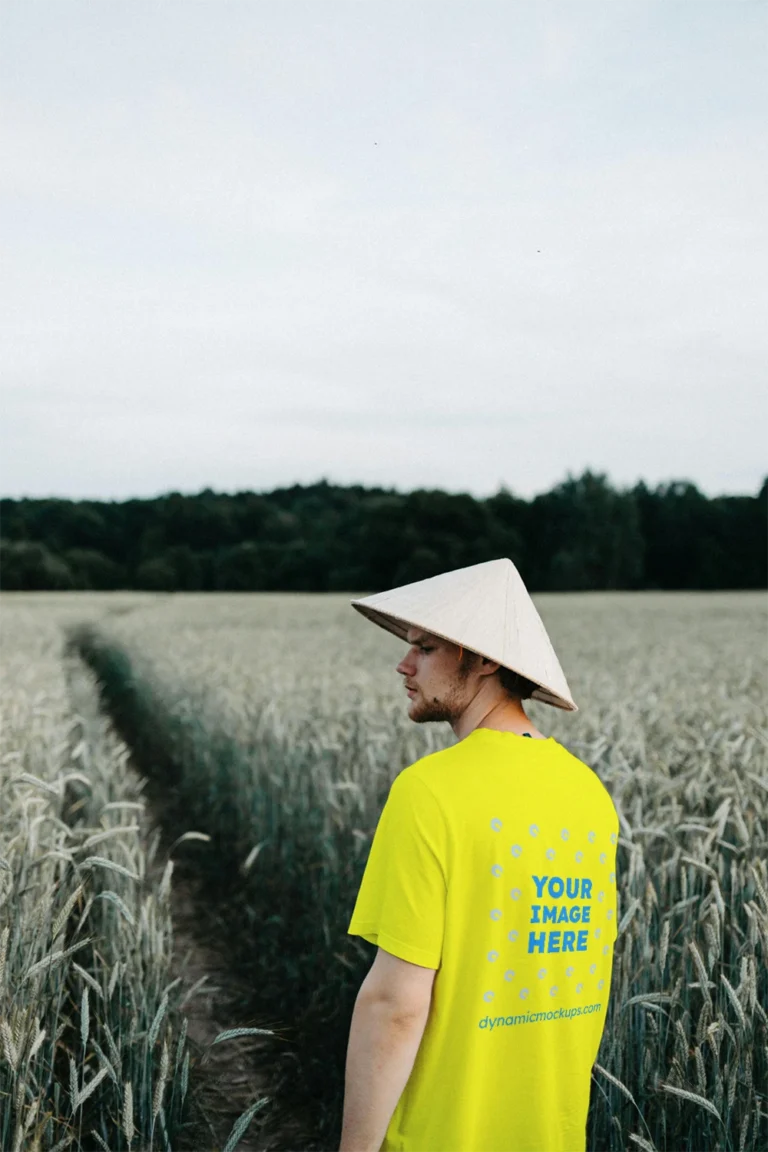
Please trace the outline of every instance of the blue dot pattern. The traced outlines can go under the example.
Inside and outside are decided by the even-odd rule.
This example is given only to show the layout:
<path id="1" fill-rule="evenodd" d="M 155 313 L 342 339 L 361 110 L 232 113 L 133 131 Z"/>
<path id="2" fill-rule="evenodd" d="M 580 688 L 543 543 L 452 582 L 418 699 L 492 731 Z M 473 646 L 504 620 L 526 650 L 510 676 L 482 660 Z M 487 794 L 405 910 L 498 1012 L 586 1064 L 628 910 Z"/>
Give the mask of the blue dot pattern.
<path id="1" fill-rule="evenodd" d="M 494 879 L 509 874 L 517 883 L 508 890 L 509 914 L 516 927 L 506 928 L 486 957 L 489 962 L 503 961 L 493 993 L 497 1000 L 510 985 L 517 984 L 516 974 L 523 965 L 529 977 L 535 976 L 533 987 L 523 979 L 515 994 L 521 1000 L 532 999 L 541 986 L 550 1003 L 576 1003 L 570 998 L 577 996 L 581 1004 L 592 1003 L 605 988 L 612 947 L 600 939 L 604 927 L 610 927 L 614 917 L 615 870 L 602 874 L 602 887 L 596 882 L 600 872 L 615 857 L 616 834 L 601 833 L 594 827 L 560 825 L 555 829 L 544 827 L 540 819 L 516 829 L 513 815 L 489 817 L 491 832 L 507 840 L 511 863 L 506 870 L 495 861 L 489 868 Z M 558 842 L 569 845 L 561 863 L 552 842 L 555 835 Z M 489 908 L 491 922 L 500 921 L 505 913 L 499 906 Z M 524 854 L 520 834 L 527 835 L 531 848 Z M 535 959 L 546 957 L 548 964 L 535 967 Z M 608 933 L 612 941 L 615 930 Z"/>

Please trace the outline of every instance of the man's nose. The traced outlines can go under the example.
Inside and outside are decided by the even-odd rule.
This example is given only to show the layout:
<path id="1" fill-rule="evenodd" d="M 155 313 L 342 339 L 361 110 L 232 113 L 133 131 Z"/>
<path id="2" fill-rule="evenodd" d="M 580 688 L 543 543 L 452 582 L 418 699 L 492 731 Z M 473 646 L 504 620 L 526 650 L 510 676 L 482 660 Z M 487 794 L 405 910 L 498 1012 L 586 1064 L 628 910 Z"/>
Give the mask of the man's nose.
<path id="1" fill-rule="evenodd" d="M 413 662 L 407 655 L 401 661 L 396 668 L 397 673 L 407 676 L 414 671 Z"/>

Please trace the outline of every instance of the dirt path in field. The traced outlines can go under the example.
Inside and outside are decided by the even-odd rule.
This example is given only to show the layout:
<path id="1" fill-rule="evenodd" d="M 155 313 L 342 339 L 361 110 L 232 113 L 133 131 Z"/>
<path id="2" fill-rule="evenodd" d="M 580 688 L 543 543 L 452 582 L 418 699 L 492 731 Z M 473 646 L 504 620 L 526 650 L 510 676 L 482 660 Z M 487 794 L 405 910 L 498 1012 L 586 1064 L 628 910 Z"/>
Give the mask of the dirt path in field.
<path id="1" fill-rule="evenodd" d="M 226 958 L 220 944 L 200 938 L 200 922 L 193 884 L 181 879 L 172 886 L 171 902 L 174 937 L 172 975 L 181 977 L 188 996 L 181 1005 L 188 1022 L 188 1035 L 197 1056 L 191 1064 L 192 1082 L 196 1084 L 195 1130 L 184 1140 L 183 1147 L 191 1152 L 223 1148 L 239 1116 L 256 1100 L 264 1095 L 254 1075 L 254 1053 L 259 1043 L 259 1037 L 241 1037 L 210 1047 L 218 1033 L 243 1025 L 236 1012 L 237 990 L 227 969 Z M 269 1145 L 253 1135 L 262 1116 L 257 1115 L 247 1132 L 237 1145 L 237 1152 L 265 1152 Z M 204 1145 L 200 1142 L 209 1138 L 210 1144 Z"/>
<path id="2" fill-rule="evenodd" d="M 176 1145 L 178 1152 L 222 1152 L 238 1120 L 255 1102 L 267 1096 L 271 1070 L 264 1046 L 274 1043 L 273 1037 L 241 1036 L 212 1044 L 220 1033 L 239 1028 L 269 1028 L 271 1023 L 251 1018 L 244 1006 L 254 1000 L 235 973 L 223 919 L 218 917 L 189 846 L 172 843 L 164 816 L 170 796 L 157 779 L 150 779 L 131 752 L 129 764 L 138 779 L 144 781 L 143 792 L 151 828 L 161 837 L 153 869 L 161 872 L 170 854 L 175 862 L 170 892 L 173 941 L 170 976 L 181 979 L 182 995 L 181 1011 L 187 1019 L 191 1054 L 189 1091 L 190 1115 Z M 276 1108 L 271 1100 L 257 1113 L 235 1147 L 235 1152 L 300 1152 L 315 1145 L 308 1131 L 310 1121 Z M 100 714 L 114 727 L 114 721 L 94 684 Z M 72 661 L 84 668 L 90 683 L 94 673 L 73 654 Z M 118 725 L 114 731 L 131 747 Z"/>
<path id="3" fill-rule="evenodd" d="M 212 913 L 208 898 L 192 863 L 177 858 L 171 888 L 171 915 L 173 927 L 172 978 L 180 977 L 186 994 L 180 1008 L 187 1019 L 191 1050 L 196 1054 L 191 1063 L 190 1084 L 194 1086 L 195 1104 L 189 1131 L 179 1144 L 179 1152 L 221 1152 L 240 1116 L 256 1101 L 267 1095 L 263 1047 L 272 1039 L 255 1036 L 238 1037 L 212 1045 L 219 1033 L 239 1027 L 267 1027 L 263 1021 L 250 1018 L 242 1006 L 250 1000 L 249 991 L 233 972 L 224 929 Z M 274 1152 L 278 1149 L 299 1152 L 312 1145 L 308 1130 L 308 1118 L 290 1117 L 275 1111 L 271 1101 L 256 1116 L 236 1147 L 236 1152 Z M 156 806 L 150 802 L 150 811 L 157 817 Z"/>
<path id="4" fill-rule="evenodd" d="M 144 780 L 143 794 L 149 819 L 148 836 L 158 832 L 161 839 L 152 869 L 158 880 L 170 852 L 175 860 L 171 886 L 171 917 L 173 936 L 170 977 L 181 980 L 182 995 L 181 1010 L 187 1020 L 190 1056 L 189 1117 L 174 1146 L 181 1152 L 222 1152 L 237 1122 L 250 1106 L 267 1095 L 263 1047 L 271 1038 L 256 1036 L 237 1037 L 213 1044 L 219 1033 L 242 1027 L 264 1027 L 264 1022 L 247 1018 L 241 1005 L 248 1003 L 247 991 L 234 975 L 226 943 L 226 933 L 211 908 L 194 865 L 194 855 L 169 843 L 163 820 L 163 792 L 148 781 L 133 758 L 128 763 L 138 781 Z M 236 1146 L 235 1152 L 272 1152 L 276 1147 L 300 1150 L 304 1140 L 292 1122 L 273 1120 L 271 1101 L 258 1111 Z M 73 678 L 80 676 L 93 694 L 96 711 L 112 726 L 111 719 L 100 704 L 92 673 L 75 657 L 69 657 L 67 671 L 71 691 Z"/>
<path id="5" fill-rule="evenodd" d="M 193 864 L 176 855 L 171 893 L 171 914 L 173 929 L 172 977 L 180 977 L 187 996 L 180 1007 L 188 1020 L 188 1034 L 196 1057 L 191 1062 L 190 1083 L 195 1085 L 195 1107 L 190 1130 L 179 1146 L 179 1152 L 218 1152 L 223 1149 L 238 1118 L 257 1100 L 267 1095 L 262 1051 L 266 1040 L 258 1036 L 237 1037 L 211 1046 L 219 1033 L 241 1027 L 265 1027 L 264 1022 L 246 1017 L 241 1006 L 249 1001 L 248 990 L 233 973 L 224 930 L 213 914 Z M 271 1102 L 257 1114 L 236 1147 L 236 1152 L 272 1152 L 277 1148 L 299 1151 L 306 1146 L 306 1134 L 300 1123 L 282 1117 L 270 1118 Z M 162 829 L 159 803 L 148 798 L 154 822 Z"/>

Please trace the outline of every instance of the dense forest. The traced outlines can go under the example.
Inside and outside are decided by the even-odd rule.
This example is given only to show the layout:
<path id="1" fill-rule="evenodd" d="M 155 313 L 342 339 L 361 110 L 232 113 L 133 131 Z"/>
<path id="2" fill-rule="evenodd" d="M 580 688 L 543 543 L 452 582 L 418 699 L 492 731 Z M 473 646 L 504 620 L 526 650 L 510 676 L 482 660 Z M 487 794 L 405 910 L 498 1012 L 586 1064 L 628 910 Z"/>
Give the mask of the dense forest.
<path id="1" fill-rule="evenodd" d="M 258 493 L 217 494 L 208 488 L 196 495 L 169 494 L 156 498 L 108 502 L 49 499 L 0 499 L 0 581 L 4 590 L 139 589 L 162 591 L 375 591 L 418 580 L 446 570 L 508 555 L 515 562 L 530 590 L 753 589 L 768 585 L 768 475 L 757 495 L 706 497 L 690 482 L 676 481 L 650 489 L 642 482 L 627 490 L 615 490 L 603 475 L 587 471 L 528 501 L 504 489 L 486 499 L 434 490 L 399 491 L 322 483 Z"/>

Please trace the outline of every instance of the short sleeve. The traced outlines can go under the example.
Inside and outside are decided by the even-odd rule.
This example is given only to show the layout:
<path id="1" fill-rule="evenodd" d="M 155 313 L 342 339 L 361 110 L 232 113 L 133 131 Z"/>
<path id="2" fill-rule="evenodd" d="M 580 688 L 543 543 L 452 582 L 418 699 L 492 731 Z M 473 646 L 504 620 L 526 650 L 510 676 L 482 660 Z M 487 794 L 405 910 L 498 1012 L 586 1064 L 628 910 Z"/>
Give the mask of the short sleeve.
<path id="1" fill-rule="evenodd" d="M 425 783 L 407 769 L 395 779 L 378 823 L 348 931 L 348 935 L 357 935 L 402 959 L 421 966 L 436 969 L 440 967 L 444 934 L 446 895 L 446 851 L 447 839 L 444 816 L 434 795 Z"/>

